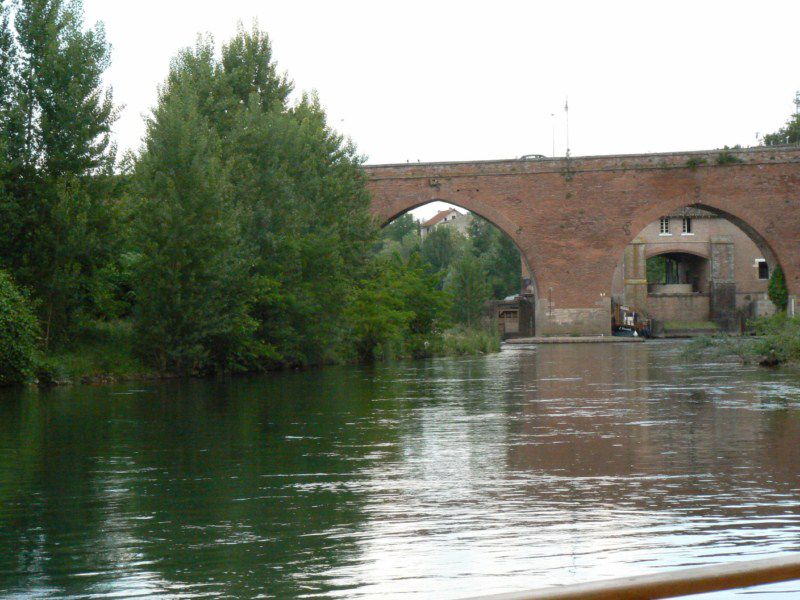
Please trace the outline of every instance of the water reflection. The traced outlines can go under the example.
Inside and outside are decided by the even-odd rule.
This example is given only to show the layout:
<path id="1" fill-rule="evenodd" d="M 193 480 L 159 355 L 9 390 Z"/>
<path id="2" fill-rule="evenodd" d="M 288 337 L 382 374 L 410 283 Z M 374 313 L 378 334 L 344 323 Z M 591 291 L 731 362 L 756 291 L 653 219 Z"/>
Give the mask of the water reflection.
<path id="1" fill-rule="evenodd" d="M 767 372 L 726 364 L 687 365 L 676 343 L 637 345 L 568 345 L 509 349 L 498 355 L 471 359 L 448 359 L 364 368 L 339 368 L 223 382 L 190 382 L 8 393 L 0 398 L 0 594 L 54 598 L 123 595 L 183 597 L 454 597 L 586 580 L 800 550 L 800 488 L 797 447 L 800 442 L 800 378 L 789 372 Z M 770 586 L 789 595 L 799 586 Z"/>

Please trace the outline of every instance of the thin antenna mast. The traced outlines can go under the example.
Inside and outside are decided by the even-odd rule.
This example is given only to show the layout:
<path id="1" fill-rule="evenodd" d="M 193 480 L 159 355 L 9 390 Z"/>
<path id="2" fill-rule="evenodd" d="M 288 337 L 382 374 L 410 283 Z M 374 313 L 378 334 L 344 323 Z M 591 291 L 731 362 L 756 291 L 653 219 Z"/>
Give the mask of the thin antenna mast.
<path id="1" fill-rule="evenodd" d="M 554 159 L 556 155 L 555 150 L 555 113 L 551 113 L 551 117 L 552 137 L 552 155 Z"/>
<path id="2" fill-rule="evenodd" d="M 566 156 L 568 159 L 570 155 L 569 134 L 569 117 L 568 96 L 565 102 L 565 106 L 564 108 L 566 116 Z"/>

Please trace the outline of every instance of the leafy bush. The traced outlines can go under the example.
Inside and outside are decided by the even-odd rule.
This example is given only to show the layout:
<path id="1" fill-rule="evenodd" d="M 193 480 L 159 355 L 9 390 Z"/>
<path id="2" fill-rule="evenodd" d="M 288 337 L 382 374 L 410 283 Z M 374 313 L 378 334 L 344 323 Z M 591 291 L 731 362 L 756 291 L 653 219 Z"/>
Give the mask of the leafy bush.
<path id="1" fill-rule="evenodd" d="M 39 337 L 39 326 L 26 296 L 20 291 L 7 273 L 0 271 L 0 385 L 9 385 L 22 383 L 33 374 L 36 348 Z"/>
<path id="2" fill-rule="evenodd" d="M 442 354 L 459 356 L 466 355 L 484 354 L 496 352 L 500 351 L 500 338 L 497 330 L 491 330 L 460 327 L 456 327 L 445 332 Z"/>
<path id="3" fill-rule="evenodd" d="M 768 284 L 768 294 L 769 298 L 778 309 L 780 311 L 785 311 L 788 304 L 788 290 L 786 284 L 785 277 L 779 264 L 773 271 Z"/>
<path id="4" fill-rule="evenodd" d="M 743 162 L 742 159 L 735 155 L 732 151 L 739 148 L 739 146 L 734 146 L 732 149 L 726 146 L 718 153 L 716 160 L 716 165 L 723 165 L 734 164 Z"/>
<path id="5" fill-rule="evenodd" d="M 408 357 L 420 358 L 438 354 L 441 349 L 441 330 L 448 325 L 447 313 L 450 309 L 450 303 L 446 293 L 437 289 L 438 277 L 431 271 L 417 254 L 412 255 L 408 261 L 404 261 L 400 255 L 379 257 L 372 266 L 372 270 L 356 289 L 346 314 L 353 346 L 359 360 L 370 361 L 381 358 Z"/>

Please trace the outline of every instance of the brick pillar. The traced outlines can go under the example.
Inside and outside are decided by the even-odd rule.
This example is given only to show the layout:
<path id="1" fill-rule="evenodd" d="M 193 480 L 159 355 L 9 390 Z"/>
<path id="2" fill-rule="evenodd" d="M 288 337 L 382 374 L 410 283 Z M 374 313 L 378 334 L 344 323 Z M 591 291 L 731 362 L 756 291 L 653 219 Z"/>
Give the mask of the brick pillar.
<path id="1" fill-rule="evenodd" d="M 733 240 L 727 236 L 715 236 L 710 239 L 710 277 L 709 281 L 710 303 L 710 316 L 713 321 L 718 324 L 723 331 L 733 331 L 737 329 L 736 312 L 736 292 L 734 254 Z"/>
<path id="2" fill-rule="evenodd" d="M 625 305 L 630 307 L 639 312 L 647 313 L 647 298 L 648 292 L 646 274 L 646 261 L 645 242 L 640 238 L 636 238 L 625 248 L 624 265 L 624 291 L 623 296 Z"/>

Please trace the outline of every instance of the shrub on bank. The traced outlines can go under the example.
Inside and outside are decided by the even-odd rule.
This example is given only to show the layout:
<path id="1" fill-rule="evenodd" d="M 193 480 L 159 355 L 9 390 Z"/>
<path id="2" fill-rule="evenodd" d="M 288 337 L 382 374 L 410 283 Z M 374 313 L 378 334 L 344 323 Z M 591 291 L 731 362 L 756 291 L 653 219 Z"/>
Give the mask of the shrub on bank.
<path id="1" fill-rule="evenodd" d="M 687 356 L 705 355 L 715 357 L 735 357 L 745 364 L 756 362 L 764 366 L 773 366 L 786 363 L 800 361 L 800 317 L 788 317 L 784 311 L 771 316 L 755 319 L 748 324 L 753 336 L 703 336 L 692 341 L 687 348 Z"/>
<path id="2" fill-rule="evenodd" d="M 768 284 L 768 294 L 769 298 L 778 309 L 780 311 L 785 311 L 788 304 L 788 289 L 786 285 L 785 277 L 779 264 L 773 271 Z"/>
<path id="3" fill-rule="evenodd" d="M 5 271 L 0 271 L 0 385 L 10 385 L 22 383 L 33 374 L 35 355 L 40 333 L 39 326 L 28 299 L 17 287 L 11 277 Z"/>
<path id="4" fill-rule="evenodd" d="M 444 333 L 442 354 L 448 356 L 456 355 L 455 356 L 483 354 L 499 352 L 501 340 L 498 332 L 485 329 L 460 327 L 456 327 L 449 330 Z"/>

